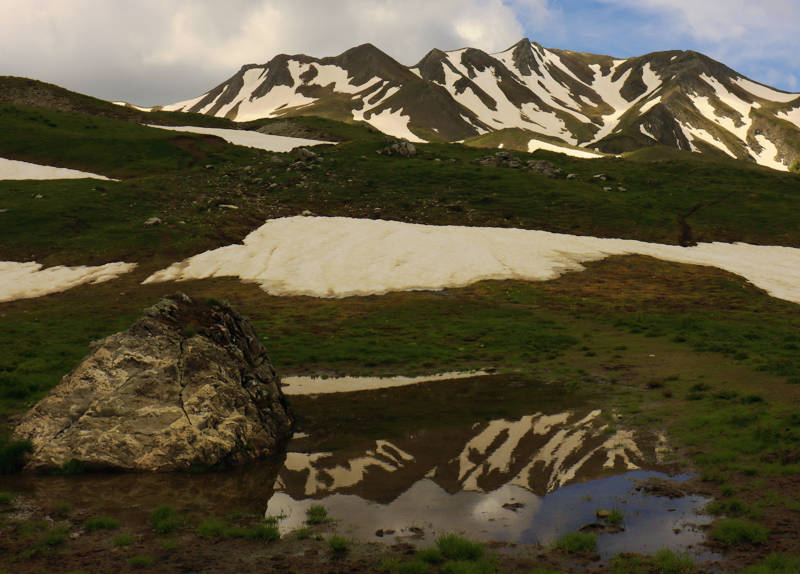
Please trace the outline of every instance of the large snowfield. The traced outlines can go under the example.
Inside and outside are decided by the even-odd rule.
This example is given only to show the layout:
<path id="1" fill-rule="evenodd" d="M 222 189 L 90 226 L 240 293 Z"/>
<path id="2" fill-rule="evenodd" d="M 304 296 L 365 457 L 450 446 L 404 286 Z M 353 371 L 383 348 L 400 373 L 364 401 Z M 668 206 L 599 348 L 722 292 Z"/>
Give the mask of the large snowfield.
<path id="1" fill-rule="evenodd" d="M 81 179 L 88 178 L 106 180 L 110 180 L 106 176 L 70 169 L 31 163 L 22 161 L 0 158 L 0 180 L 41 180 L 64 179 Z"/>
<path id="2" fill-rule="evenodd" d="M 332 142 L 272 135 L 253 131 L 218 128 L 212 128 L 188 126 L 173 126 L 147 125 L 149 127 L 167 130 L 212 135 L 217 136 L 232 144 L 275 152 L 287 152 L 299 147 L 320 145 L 325 143 L 331 146 Z"/>
<path id="3" fill-rule="evenodd" d="M 570 271 L 581 271 L 583 262 L 599 260 L 612 255 L 637 254 L 680 263 L 713 266 L 741 276 L 777 298 L 800 303 L 800 249 L 780 246 L 760 246 L 741 243 L 705 243 L 690 248 L 629 240 L 576 236 L 531 230 L 453 226 L 437 226 L 337 217 L 308 217 L 296 216 L 268 221 L 245 238 L 243 244 L 232 245 L 199 254 L 151 275 L 144 283 L 232 276 L 257 283 L 272 295 L 305 295 L 317 297 L 342 297 L 412 290 L 431 290 L 463 286 L 486 279 L 550 280 Z"/>
<path id="4" fill-rule="evenodd" d="M 136 264 L 117 262 L 93 267 L 81 266 L 75 267 L 57 266 L 43 269 L 41 264 L 34 262 L 16 262 L 0 261 L 0 302 L 37 297 L 66 290 L 87 283 L 100 283 L 113 279 L 136 268 Z"/>

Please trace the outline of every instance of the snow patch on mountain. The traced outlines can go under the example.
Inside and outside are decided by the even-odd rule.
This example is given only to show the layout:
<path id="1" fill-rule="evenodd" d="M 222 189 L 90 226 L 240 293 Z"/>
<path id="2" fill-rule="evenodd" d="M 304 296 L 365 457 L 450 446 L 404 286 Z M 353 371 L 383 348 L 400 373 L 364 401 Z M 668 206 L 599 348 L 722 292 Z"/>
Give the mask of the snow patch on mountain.
<path id="1" fill-rule="evenodd" d="M 681 123 L 681 127 L 687 139 L 692 145 L 692 151 L 699 151 L 691 142 L 698 141 L 702 141 L 711 145 L 719 149 L 734 159 L 736 158 L 735 154 L 721 141 L 715 136 L 706 130 L 701 128 L 694 127 L 689 124 Z"/>
<path id="2" fill-rule="evenodd" d="M 404 115 L 402 109 L 393 111 L 386 109 L 377 114 L 372 114 L 366 121 L 375 128 L 385 133 L 416 143 L 425 143 L 426 141 L 415 135 L 408 127 L 410 116 Z"/>
<path id="3" fill-rule="evenodd" d="M 37 297 L 67 290 L 82 284 L 90 283 L 94 284 L 109 281 L 133 270 L 137 265 L 132 263 L 116 262 L 98 266 L 79 266 L 75 267 L 57 266 L 45 268 L 40 264 L 35 262 L 24 262 L 0 261 L 0 302 Z"/>
<path id="4" fill-rule="evenodd" d="M 784 171 L 788 171 L 788 166 L 778 159 L 779 152 L 775 144 L 763 135 L 756 135 L 755 138 L 758 143 L 762 148 L 761 152 L 757 154 L 753 151 L 758 164 L 777 170 Z"/>
<path id="5" fill-rule="evenodd" d="M 532 153 L 538 149 L 542 149 L 559 153 L 574 157 L 592 159 L 604 157 L 603 154 L 599 154 L 594 152 L 580 150 L 563 146 L 552 144 L 535 138 L 528 141 L 528 152 Z"/>
<path id="6" fill-rule="evenodd" d="M 340 297 L 381 294 L 393 291 L 430 290 L 464 286 L 487 279 L 551 280 L 568 271 L 581 271 L 583 262 L 598 260 L 614 255 L 639 254 L 674 262 L 717 267 L 738 275 L 778 298 L 800 303 L 800 248 L 720 243 L 707 243 L 689 247 L 648 243 L 639 241 L 578 236 L 531 230 L 411 224 L 392 221 L 355 219 L 339 217 L 295 217 L 269 220 L 245 238 L 243 244 L 227 246 L 200 254 L 155 273 L 146 279 L 145 283 L 231 276 L 259 283 L 264 290 L 273 295 L 306 295 L 318 297 Z"/>
<path id="7" fill-rule="evenodd" d="M 800 98 L 800 94 L 796 93 L 791 93 L 781 92 L 771 88 L 755 82 L 743 77 L 738 77 L 733 80 L 737 85 L 756 97 L 775 102 L 786 103 Z"/>
<path id="8" fill-rule="evenodd" d="M 71 169 L 26 162 L 22 161 L 0 158 L 0 180 L 46 180 L 69 179 L 82 179 L 87 178 L 111 181 L 117 181 L 104 176 L 92 173 Z"/>
<path id="9" fill-rule="evenodd" d="M 777 114 L 777 118 L 788 121 L 799 127 L 800 127 L 800 107 L 796 107 L 788 111 L 782 111 Z"/>
<path id="10" fill-rule="evenodd" d="M 266 134 L 254 131 L 188 126 L 172 126 L 148 125 L 148 127 L 167 130 L 201 134 L 215 135 L 234 145 L 238 145 L 276 152 L 287 152 L 298 147 L 321 145 L 332 145 L 331 142 Z"/>

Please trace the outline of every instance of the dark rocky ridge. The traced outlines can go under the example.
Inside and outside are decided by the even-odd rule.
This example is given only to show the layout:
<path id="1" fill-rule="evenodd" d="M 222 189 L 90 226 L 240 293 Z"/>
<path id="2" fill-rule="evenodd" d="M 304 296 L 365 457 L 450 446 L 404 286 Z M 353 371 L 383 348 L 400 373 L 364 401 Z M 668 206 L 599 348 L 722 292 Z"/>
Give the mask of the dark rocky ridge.
<path id="1" fill-rule="evenodd" d="M 55 469 L 73 460 L 92 470 L 124 470 L 163 471 L 236 464 L 281 452 L 291 433 L 292 424 L 278 378 L 261 343 L 249 322 L 226 304 L 213 302 L 207 306 L 179 293 L 151 306 L 130 329 L 110 336 L 94 344 L 89 355 L 46 396 L 23 417 L 14 432 L 14 438 L 31 440 L 34 450 L 24 467 L 28 470 Z"/>

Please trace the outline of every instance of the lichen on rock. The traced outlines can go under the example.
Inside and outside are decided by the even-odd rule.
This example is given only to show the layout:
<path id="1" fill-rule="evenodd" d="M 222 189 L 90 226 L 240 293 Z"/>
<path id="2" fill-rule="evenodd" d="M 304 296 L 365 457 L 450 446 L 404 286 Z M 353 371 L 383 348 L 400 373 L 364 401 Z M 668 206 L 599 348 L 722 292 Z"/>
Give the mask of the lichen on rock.
<path id="1" fill-rule="evenodd" d="M 74 460 L 91 469 L 163 471 L 236 464 L 281 452 L 291 433 L 292 421 L 275 372 L 264 348 L 249 322 L 228 305 L 214 301 L 202 304 L 181 293 L 165 298 L 147 310 L 131 328 L 94 343 L 88 356 L 20 420 L 13 437 L 32 441 L 34 449 L 26 464 L 25 470 L 54 469 Z"/>

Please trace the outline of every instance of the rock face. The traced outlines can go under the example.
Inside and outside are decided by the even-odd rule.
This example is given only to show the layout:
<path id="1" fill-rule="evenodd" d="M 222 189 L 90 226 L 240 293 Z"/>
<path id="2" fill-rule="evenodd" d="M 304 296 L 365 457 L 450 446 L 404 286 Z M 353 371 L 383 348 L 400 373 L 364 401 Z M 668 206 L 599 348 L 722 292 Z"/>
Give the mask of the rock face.
<path id="1" fill-rule="evenodd" d="M 208 466 L 234 464 L 280 452 L 290 435 L 292 426 L 278 378 L 257 335 L 247 320 L 227 305 L 214 302 L 201 304 L 182 294 L 165 298 L 149 309 L 129 330 L 110 336 L 94 344 L 90 354 L 43 399 L 25 415 L 13 433 L 16 439 L 30 439 L 35 449 L 24 467 L 28 470 L 55 468 L 75 459 L 91 470 L 112 469 L 154 471 L 181 470 L 197 465 Z"/>

